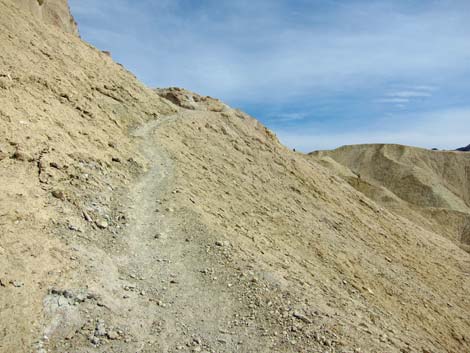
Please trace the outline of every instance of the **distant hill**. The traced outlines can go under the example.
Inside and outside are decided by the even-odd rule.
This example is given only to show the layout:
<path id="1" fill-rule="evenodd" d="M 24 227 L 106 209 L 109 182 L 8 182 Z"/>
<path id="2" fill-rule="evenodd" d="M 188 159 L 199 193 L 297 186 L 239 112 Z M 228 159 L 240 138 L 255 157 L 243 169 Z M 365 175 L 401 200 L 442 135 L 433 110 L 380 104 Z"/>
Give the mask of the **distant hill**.
<path id="1" fill-rule="evenodd" d="M 463 147 L 456 149 L 457 151 L 470 152 L 470 144 L 465 147 Z"/>
<path id="2" fill-rule="evenodd" d="M 453 151 L 432 151 L 424 149 L 399 145 L 373 144 L 345 146 L 331 151 L 320 151 L 312 153 L 322 164 L 340 173 L 352 186 L 389 209 L 432 231 L 437 232 L 453 240 L 460 246 L 468 250 L 470 249 L 470 154 L 464 154 Z"/>
<path id="3" fill-rule="evenodd" d="M 241 352 L 278 353 L 321 352 L 453 353 L 470 352 L 470 255 L 456 246 L 470 237 L 463 222 L 469 211 L 470 154 L 454 152 L 432 152 L 400 146 L 373 146 L 349 147 L 312 156 L 294 152 L 281 144 L 273 133 L 254 118 L 215 99 L 178 88 L 153 90 L 143 84 L 109 56 L 76 37 L 65 0 L 0 0 L 0 352 L 22 353 L 103 352 Z M 58 17 L 43 17 L 45 9 L 62 13 Z M 188 58 L 185 68 L 198 58 Z M 157 72 L 168 68 L 155 66 Z"/>

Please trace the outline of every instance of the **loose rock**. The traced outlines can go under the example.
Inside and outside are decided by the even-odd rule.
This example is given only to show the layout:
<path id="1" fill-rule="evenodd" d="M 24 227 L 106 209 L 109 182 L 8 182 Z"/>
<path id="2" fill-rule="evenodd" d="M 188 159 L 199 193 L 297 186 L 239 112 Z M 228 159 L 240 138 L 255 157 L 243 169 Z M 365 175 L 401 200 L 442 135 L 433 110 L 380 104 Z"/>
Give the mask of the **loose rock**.
<path id="1" fill-rule="evenodd" d="M 95 221 L 96 226 L 101 229 L 105 229 L 108 228 L 109 224 L 108 223 L 105 219 L 100 218 Z"/>
<path id="2" fill-rule="evenodd" d="M 64 201 L 66 200 L 66 196 L 64 191 L 62 190 L 53 190 L 52 192 L 52 196 L 62 201 Z"/>

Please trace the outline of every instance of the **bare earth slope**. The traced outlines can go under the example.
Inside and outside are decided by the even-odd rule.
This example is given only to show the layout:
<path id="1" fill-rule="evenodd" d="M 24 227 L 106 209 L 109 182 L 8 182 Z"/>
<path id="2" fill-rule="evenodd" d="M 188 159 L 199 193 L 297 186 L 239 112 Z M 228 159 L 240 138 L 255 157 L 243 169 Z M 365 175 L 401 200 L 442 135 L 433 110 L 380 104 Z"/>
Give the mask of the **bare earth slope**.
<path id="1" fill-rule="evenodd" d="M 406 216 L 411 220 L 435 232 L 448 237 L 466 249 L 470 249 L 470 155 L 465 153 L 450 151 L 432 151 L 419 148 L 397 145 L 355 145 L 342 147 L 332 151 L 319 151 L 311 155 L 320 158 L 322 163 L 331 167 L 335 164 L 330 158 L 352 171 L 349 175 L 344 175 L 347 180 L 360 191 L 392 210 Z"/>
<path id="2" fill-rule="evenodd" d="M 10 0 L 0 0 L 0 173 L 0 352 L 421 352 L 463 352 L 470 349 L 470 256 L 447 239 L 424 229 L 376 204 L 313 159 L 287 150 L 260 122 L 214 99 L 178 89 L 149 90 L 107 56 L 63 31 L 54 31 L 17 8 Z"/>
<path id="3" fill-rule="evenodd" d="M 42 336 L 42 317 L 46 311 L 43 303 L 52 286 L 71 279 L 74 267 L 84 271 L 84 265 L 91 266 L 84 254 L 92 254 L 110 240 L 123 221 L 119 213 L 112 214 L 113 195 L 130 182 L 132 176 L 142 170 L 142 160 L 127 131 L 130 125 L 153 119 L 161 113 L 173 111 L 167 104 L 104 54 L 79 40 L 76 36 L 56 30 L 31 17 L 30 13 L 17 7 L 15 1 L 0 0 L 0 7 L 0 199 L 0 351 L 12 352 L 29 351 Z M 77 284 L 85 288 L 92 277 L 87 275 L 87 279 L 77 278 Z"/>
<path id="4" fill-rule="evenodd" d="M 310 324 L 303 323 L 289 333 L 273 337 L 273 345 L 267 350 L 298 351 L 297 345 L 312 346 L 318 332 L 327 332 L 334 351 L 355 347 L 365 351 L 406 351 L 408 342 L 411 351 L 458 351 L 469 344 L 461 338 L 455 341 L 453 331 L 469 324 L 464 306 L 454 314 L 446 311 L 455 306 L 448 301 L 461 288 L 464 302 L 469 278 L 466 272 L 468 256 L 445 239 L 424 230 L 376 205 L 313 161 L 283 147 L 269 130 L 241 112 L 231 110 L 216 100 L 199 96 L 183 90 L 158 91 L 176 103 L 184 102 L 185 112 L 159 131 L 161 143 L 175 164 L 175 181 L 182 192 L 177 195 L 186 206 L 199 214 L 199 219 L 242 253 L 232 252 L 231 260 L 243 269 L 243 264 L 249 263 L 262 284 L 269 288 L 258 305 L 262 310 L 256 316 L 269 313 L 261 327 L 271 326 L 268 335 L 285 330 L 278 328 L 300 323 L 291 317 L 296 312 L 305 313 Z M 452 284 L 446 281 L 452 281 L 455 275 L 461 279 Z M 276 303 L 272 309 L 266 303 Z M 462 319 L 461 323 L 447 321 Z"/>
<path id="5" fill-rule="evenodd" d="M 78 28 L 76 23 L 70 12 L 67 0 L 16 0 L 15 2 L 16 6 L 30 13 L 36 19 L 43 22 L 60 28 L 64 31 L 78 36 Z"/>

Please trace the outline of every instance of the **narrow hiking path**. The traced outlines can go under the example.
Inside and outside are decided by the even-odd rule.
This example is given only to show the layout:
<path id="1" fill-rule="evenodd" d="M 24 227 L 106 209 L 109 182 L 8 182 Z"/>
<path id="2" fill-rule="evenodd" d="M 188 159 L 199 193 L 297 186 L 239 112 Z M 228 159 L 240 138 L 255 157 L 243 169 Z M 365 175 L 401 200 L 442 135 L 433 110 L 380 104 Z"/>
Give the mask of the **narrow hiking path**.
<path id="1" fill-rule="evenodd" d="M 175 166 L 158 137 L 158 132 L 165 133 L 165 125 L 198 113 L 186 112 L 145 123 L 135 130 L 132 134 L 147 162 L 147 171 L 121 195 L 116 194 L 115 209 L 126 215 L 126 226 L 112 237 L 104 230 L 96 233 L 100 247 L 91 242 L 77 243 L 74 247 L 81 257 L 76 259 L 79 265 L 62 287 L 71 290 L 51 292 L 45 299 L 44 303 L 47 314 L 44 325 L 44 337 L 39 340 L 36 351 L 42 353 L 68 351 L 72 347 L 74 352 L 136 352 L 140 353 L 161 352 L 258 352 L 269 351 L 265 342 L 253 328 L 254 316 L 245 287 L 237 287 L 241 272 L 233 269 L 226 259 L 230 247 L 217 245 L 218 234 L 211 234 L 197 214 L 182 203 L 184 191 L 178 188 L 175 178 Z M 83 288 L 80 301 L 68 296 L 79 288 Z"/>
<path id="2" fill-rule="evenodd" d="M 173 166 L 171 161 L 160 148 L 154 132 L 173 119 L 184 118 L 180 116 L 172 116 L 146 124 L 135 131 L 134 135 L 141 141 L 142 151 L 149 162 L 149 167 L 147 172 L 131 191 L 129 204 L 131 220 L 126 239 L 129 253 L 119 258 L 118 265 L 121 273 L 127 273 L 130 281 L 134 280 L 138 302 L 140 321 L 142 325 L 139 338 L 140 346 L 136 348 L 143 352 L 206 351 L 229 352 L 238 351 L 237 346 L 240 342 L 231 338 L 224 329 L 233 314 L 233 299 L 204 277 L 204 269 L 213 268 L 206 250 L 207 245 L 200 235 L 204 233 L 204 229 L 193 229 L 196 223 L 184 209 L 179 209 L 178 205 L 170 204 L 170 199 L 178 192 L 173 183 Z"/>
<path id="3" fill-rule="evenodd" d="M 198 225 L 197 218 L 172 200 L 179 191 L 174 184 L 172 161 L 168 158 L 157 141 L 156 132 L 174 119 L 184 119 L 183 115 L 176 115 L 148 123 L 137 129 L 133 134 L 140 140 L 142 152 L 149 162 L 148 171 L 130 191 L 128 208 L 131 221 L 126 233 L 127 251 L 116 259 L 120 274 L 125 276 L 131 284 L 124 287 L 133 296 L 130 321 L 135 335 L 139 343 L 133 348 L 140 352 L 211 351 L 223 352 L 250 351 L 252 344 L 242 348 L 243 335 L 232 335 L 227 328 L 235 313 L 234 303 L 236 299 L 227 289 L 209 276 L 206 270 L 217 266 L 207 252 L 209 240 L 205 238 L 206 230 Z"/>

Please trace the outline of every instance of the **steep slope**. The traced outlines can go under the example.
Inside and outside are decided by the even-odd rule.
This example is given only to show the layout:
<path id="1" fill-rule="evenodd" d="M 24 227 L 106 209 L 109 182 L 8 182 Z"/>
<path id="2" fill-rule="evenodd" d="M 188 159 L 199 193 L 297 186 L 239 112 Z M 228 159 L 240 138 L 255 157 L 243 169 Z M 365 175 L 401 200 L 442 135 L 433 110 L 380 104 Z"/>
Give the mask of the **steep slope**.
<path id="1" fill-rule="evenodd" d="M 338 351 L 356 348 L 362 351 L 458 351 L 469 345 L 462 336 L 468 323 L 464 307 L 452 313 L 455 303 L 447 302 L 462 285 L 468 286 L 467 262 L 469 256 L 438 235 L 426 231 L 376 205 L 311 159 L 292 152 L 281 145 L 270 131 L 242 112 L 231 110 L 219 101 L 178 89 L 158 91 L 159 93 L 184 107 L 184 113 L 157 131 L 161 144 L 175 163 L 175 181 L 179 191 L 177 199 L 217 236 L 231 243 L 229 263 L 243 274 L 251 271 L 262 285 L 255 305 L 261 309 L 255 315 L 272 340 L 268 351 L 298 351 L 300 347 L 312 347 L 319 337 L 332 345 L 327 351 Z M 295 312 L 306 316 L 306 321 L 294 319 Z M 458 296 L 466 302 L 466 288 Z"/>
<path id="2" fill-rule="evenodd" d="M 67 0 L 16 0 L 15 5 L 24 10 L 29 12 L 33 17 L 45 23 L 53 25 L 60 28 L 64 31 L 78 36 L 78 28 L 74 19 L 70 12 Z"/>
<path id="3" fill-rule="evenodd" d="M 315 157 L 320 159 L 324 164 L 333 165 L 328 157 L 352 171 L 352 175 L 346 175 L 346 179 L 359 190 L 378 202 L 417 223 L 437 233 L 445 235 L 469 250 L 470 241 L 470 155 L 449 151 L 431 151 L 423 149 L 398 145 L 356 145 L 342 147 L 332 151 L 322 151 L 311 154 Z"/>
<path id="4" fill-rule="evenodd" d="M 260 122 L 214 99 L 179 89 L 149 90 L 102 52 L 61 31 L 54 31 L 17 8 L 11 0 L 0 0 L 0 172 L 0 352 L 299 352 L 461 352 L 470 349 L 469 255 L 447 240 L 385 210 L 311 158 L 287 150 Z"/>
<path id="5" fill-rule="evenodd" d="M 140 123 L 172 110 L 168 105 L 107 56 L 72 36 L 32 18 L 30 13 L 18 8 L 16 1 L 0 0 L 0 9 L 0 111 L 0 352 L 30 351 L 43 332 L 41 318 L 44 312 L 43 300 L 52 287 L 70 279 L 68 274 L 90 262 L 82 258 L 88 251 L 91 255 L 97 246 L 109 241 L 121 222 L 119 213 L 112 214 L 113 195 L 129 183 L 133 175 L 142 170 L 143 161 L 127 132 L 130 125 Z M 76 251 L 72 245 L 80 241 L 84 243 L 80 248 L 84 252 Z M 107 230 L 99 230 L 107 221 Z M 84 287 L 88 281 L 80 278 Z"/>
<path id="6" fill-rule="evenodd" d="M 470 151 L 470 145 L 465 146 L 467 147 L 462 147 L 457 149 L 457 151 L 467 152 Z"/>

